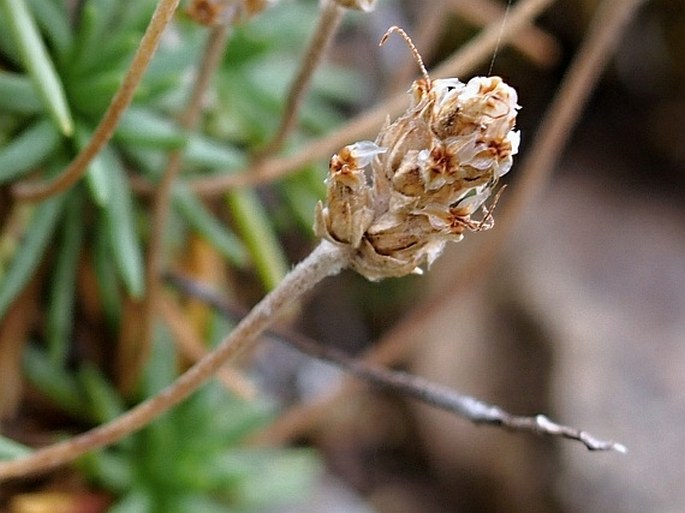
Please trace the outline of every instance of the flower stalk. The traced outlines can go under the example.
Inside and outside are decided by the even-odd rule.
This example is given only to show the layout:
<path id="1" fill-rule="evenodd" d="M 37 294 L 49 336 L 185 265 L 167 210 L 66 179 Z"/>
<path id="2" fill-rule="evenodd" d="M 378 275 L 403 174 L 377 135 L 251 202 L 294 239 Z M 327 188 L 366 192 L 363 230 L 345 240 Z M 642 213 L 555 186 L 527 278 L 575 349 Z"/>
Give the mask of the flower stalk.
<path id="1" fill-rule="evenodd" d="M 182 401 L 208 380 L 226 363 L 255 342 L 264 331 L 277 320 L 278 314 L 294 301 L 300 298 L 320 281 L 341 271 L 347 264 L 348 252 L 323 240 L 307 257 L 290 272 L 279 286 L 261 300 L 220 344 L 217 348 L 199 361 L 161 392 L 138 405 L 112 421 L 65 441 L 38 450 L 25 457 L 16 460 L 0 462 L 0 480 L 44 471 L 69 462 L 92 450 L 112 444 L 140 429 L 165 412 Z"/>

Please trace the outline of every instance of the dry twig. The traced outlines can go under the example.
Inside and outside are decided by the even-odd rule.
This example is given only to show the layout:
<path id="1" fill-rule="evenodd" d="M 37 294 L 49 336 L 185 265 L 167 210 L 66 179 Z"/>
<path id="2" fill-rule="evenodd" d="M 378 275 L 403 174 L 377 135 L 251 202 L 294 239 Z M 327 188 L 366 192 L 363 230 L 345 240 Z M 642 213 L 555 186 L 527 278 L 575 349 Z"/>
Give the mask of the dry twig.
<path id="1" fill-rule="evenodd" d="M 542 66 L 549 66 L 558 61 L 562 50 L 554 37 L 531 24 L 523 27 L 511 40 L 511 46 L 520 52 L 536 64 Z M 504 7 L 498 2 L 491 0 L 446 0 L 451 6 L 452 10 L 466 21 L 478 26 L 486 25 L 504 14 Z"/>
<path id="2" fill-rule="evenodd" d="M 557 436 L 581 442 L 590 450 L 626 452 L 626 447 L 617 442 L 598 439 L 585 431 L 555 423 L 542 414 L 530 417 L 512 415 L 497 407 L 411 374 L 371 365 L 366 362 L 352 358 L 334 348 L 324 346 L 311 339 L 293 331 L 278 327 L 267 332 L 280 342 L 284 343 L 307 355 L 341 367 L 352 375 L 381 388 L 410 397 L 467 419 L 474 423 L 501 426 L 511 430 L 531 432 L 542 435 Z M 225 316 L 236 319 L 244 315 L 239 310 L 229 305 L 226 301 L 210 288 L 187 278 L 170 274 L 166 280 L 187 295 L 205 302 Z"/>

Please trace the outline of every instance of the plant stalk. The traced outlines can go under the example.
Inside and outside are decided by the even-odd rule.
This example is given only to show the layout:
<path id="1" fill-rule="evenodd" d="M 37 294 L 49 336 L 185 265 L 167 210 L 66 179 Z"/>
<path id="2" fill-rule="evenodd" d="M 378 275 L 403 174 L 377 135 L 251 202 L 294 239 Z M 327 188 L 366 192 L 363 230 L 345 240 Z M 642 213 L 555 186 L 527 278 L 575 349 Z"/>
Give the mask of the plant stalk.
<path id="1" fill-rule="evenodd" d="M 262 299 L 251 311 L 219 345 L 216 349 L 203 358 L 158 394 L 146 400 L 112 421 L 65 441 L 40 449 L 26 457 L 10 461 L 0 462 L 0 480 L 44 471 L 69 462 L 92 450 L 109 445 L 144 427 L 154 419 L 182 401 L 214 375 L 219 368 L 249 346 L 255 343 L 258 337 L 273 323 L 284 308 L 301 299 L 303 295 L 323 279 L 336 274 L 346 267 L 349 257 L 347 250 L 323 240 L 313 251 L 288 274 L 279 286 Z"/>

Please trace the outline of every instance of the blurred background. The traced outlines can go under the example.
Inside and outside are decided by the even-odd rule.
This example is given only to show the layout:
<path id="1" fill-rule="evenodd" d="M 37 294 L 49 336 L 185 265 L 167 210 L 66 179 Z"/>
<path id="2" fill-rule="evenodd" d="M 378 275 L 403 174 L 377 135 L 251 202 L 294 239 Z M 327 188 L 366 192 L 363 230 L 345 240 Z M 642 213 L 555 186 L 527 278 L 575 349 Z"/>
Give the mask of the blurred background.
<path id="1" fill-rule="evenodd" d="M 677 512 L 685 505 L 681 450 L 685 433 L 685 133 L 685 4 L 679 0 L 646 1 L 627 28 L 587 105 L 579 105 L 579 119 L 542 192 L 490 232 L 468 234 L 463 242 L 451 245 L 426 275 L 370 283 L 349 271 L 323 282 L 290 320 L 291 327 L 322 343 L 356 355 L 380 346 L 390 364 L 522 415 L 542 414 L 628 446 L 628 454 L 589 453 L 580 444 L 482 427 L 395 394 L 348 383 L 342 371 L 298 353 L 269 337 L 241 361 L 243 400 L 214 383 L 162 421 L 109 450 L 84 458 L 72 469 L 0 484 L 0 510 L 14 513 L 112 511 L 229 511 L 377 513 L 518 512 Z M 46 231 L 44 249 L 15 296 L 6 293 L 21 246 L 38 216 L 9 192 L 20 171 L 0 181 L 2 236 L 0 303 L 5 308 L 0 341 L 1 455 L 20 455 L 9 439 L 31 446 L 48 444 L 56 433 L 75 433 L 107 420 L 170 382 L 194 357 L 172 340 L 182 338 L 167 317 L 134 384 L 126 357 L 140 332 L 134 265 L 116 256 L 118 233 L 110 213 L 84 185 L 67 203 L 81 205 L 81 215 L 66 210 Z M 310 229 L 315 201 L 324 195 L 325 159 L 286 179 L 214 199 L 179 192 L 167 244 L 169 268 L 214 286 L 237 304 L 252 304 L 315 244 Z M 502 14 L 506 5 L 492 0 L 379 0 L 373 13 L 347 13 L 315 81 L 286 152 L 328 132 L 397 91 L 407 90 L 418 70 L 399 37 L 378 49 L 377 42 L 390 25 L 400 25 L 412 36 L 430 71 Z M 202 126 L 202 140 L 187 142 L 187 178 L 213 176 L 220 168 L 241 169 L 273 131 L 289 83 L 316 20 L 317 2 L 280 0 L 232 32 Z M 555 3 L 471 74 L 499 74 L 519 92 L 522 145 L 495 216 L 498 222 L 518 184 L 517 168 L 540 135 L 537 130 L 597 11 L 599 1 L 575 0 Z M 135 180 L 157 181 L 164 155 L 185 137 L 172 125 L 161 143 L 147 121 L 172 118 L 187 80 L 179 72 L 197 61 L 203 39 L 181 15 L 177 35 L 183 46 L 168 41 L 135 103 L 138 117 L 118 132 L 105 166 L 130 179 L 131 230 L 143 256 L 149 232 L 149 201 Z M 70 69 L 66 58 L 58 67 L 85 135 L 93 127 L 109 97 L 103 63 L 82 51 L 82 76 Z M 86 222 L 75 255 L 71 306 L 60 329 L 54 274 L 76 219 Z M 178 293 L 179 313 L 211 345 L 229 331 L 232 322 Z M 0 155 L 43 114 L 2 104 L 0 108 Z M 87 15 L 96 29 L 99 9 L 114 9 L 111 2 L 91 0 L 69 6 L 75 41 L 88 41 Z M 115 13 L 108 23 L 122 31 L 120 55 L 126 38 L 140 33 L 155 2 L 140 2 L 146 6 Z M 75 145 L 59 143 L 24 172 L 45 172 L 70 160 Z M 23 67 L 2 35 L 2 72 L 19 74 Z M 39 24 L 59 64 L 59 38 Z M 78 80 L 100 72 L 99 90 Z M 249 233 L 266 233 L 271 243 L 251 242 Z M 499 227 L 507 230 L 503 245 L 493 241 Z M 93 94 L 84 106 L 78 84 Z"/>

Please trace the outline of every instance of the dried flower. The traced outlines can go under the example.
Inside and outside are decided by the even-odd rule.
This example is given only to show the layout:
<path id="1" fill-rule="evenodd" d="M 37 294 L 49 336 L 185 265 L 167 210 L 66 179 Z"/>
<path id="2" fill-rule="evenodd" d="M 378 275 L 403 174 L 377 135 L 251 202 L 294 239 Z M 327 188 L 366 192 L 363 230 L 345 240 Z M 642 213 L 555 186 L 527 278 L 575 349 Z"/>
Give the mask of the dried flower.
<path id="1" fill-rule="evenodd" d="M 492 228 L 491 210 L 482 206 L 492 193 L 500 177 L 510 170 L 514 154 L 518 151 L 520 133 L 514 129 L 518 106 L 516 91 L 497 77 L 474 77 L 465 84 L 454 78 L 431 81 L 424 69 L 424 77 L 415 81 L 410 88 L 411 104 L 405 113 L 382 128 L 375 142 L 363 141 L 345 147 L 332 157 L 329 168 L 326 204 L 318 203 L 314 231 L 333 243 L 350 247 L 354 251 L 350 266 L 370 280 L 421 272 L 420 266 L 429 265 L 438 257 L 447 241 L 460 241 L 465 230 L 478 231 Z M 472 219 L 472 215 L 483 209 L 481 220 Z M 392 27 L 387 34 L 402 30 Z"/>
<path id="2" fill-rule="evenodd" d="M 209 27 L 212 27 L 228 23 L 233 21 L 244 22 L 263 10 L 276 0 L 192 0 L 186 9 L 186 13 L 196 22 Z"/>
<path id="3" fill-rule="evenodd" d="M 359 10 L 365 12 L 370 12 L 375 8 L 376 0 L 333 0 L 338 4 L 343 7 L 351 9 Z"/>

